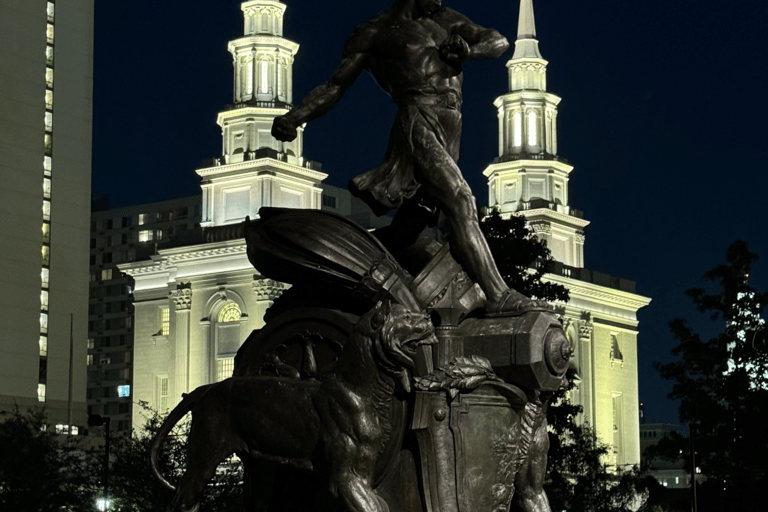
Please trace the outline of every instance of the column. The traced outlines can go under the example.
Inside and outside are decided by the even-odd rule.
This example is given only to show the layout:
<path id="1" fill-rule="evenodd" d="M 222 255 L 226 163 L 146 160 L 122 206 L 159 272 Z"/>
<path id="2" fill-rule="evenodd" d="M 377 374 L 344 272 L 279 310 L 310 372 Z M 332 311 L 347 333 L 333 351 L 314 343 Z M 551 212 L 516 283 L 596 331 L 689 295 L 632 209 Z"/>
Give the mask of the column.
<path id="1" fill-rule="evenodd" d="M 255 276 L 252 285 L 253 292 L 256 297 L 256 304 L 259 309 L 258 318 L 261 319 L 266 311 L 283 292 L 285 289 L 285 284 L 260 276 Z"/>
<path id="2" fill-rule="evenodd" d="M 189 286 L 179 285 L 176 290 L 171 291 L 170 296 L 175 306 L 174 338 L 175 356 L 175 380 L 177 384 L 177 394 L 190 392 L 189 364 L 190 346 L 190 318 L 192 295 L 192 291 Z"/>
<path id="3" fill-rule="evenodd" d="M 593 324 L 591 321 L 591 316 L 588 312 L 584 312 L 579 323 L 579 370 L 585 387 L 581 394 L 584 420 L 590 424 L 590 426 L 596 429 L 594 411 L 594 392 L 595 388 L 594 377 L 594 359 L 592 338 L 593 334 Z"/>

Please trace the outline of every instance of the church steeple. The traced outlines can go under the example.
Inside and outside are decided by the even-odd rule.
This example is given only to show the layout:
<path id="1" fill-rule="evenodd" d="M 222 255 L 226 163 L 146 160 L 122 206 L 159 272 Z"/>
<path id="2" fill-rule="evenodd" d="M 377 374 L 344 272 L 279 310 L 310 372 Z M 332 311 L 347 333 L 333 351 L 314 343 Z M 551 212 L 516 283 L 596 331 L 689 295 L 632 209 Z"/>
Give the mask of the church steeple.
<path id="1" fill-rule="evenodd" d="M 517 38 L 515 44 L 515 51 L 512 59 L 534 58 L 539 59 L 543 59 L 538 48 L 538 42 L 536 39 L 536 32 L 534 15 L 533 11 L 532 0 L 521 0 L 520 7 Z"/>
<path id="2" fill-rule="evenodd" d="M 222 130 L 222 155 L 213 160 L 213 166 L 195 171 L 202 177 L 203 217 L 201 224 L 204 228 L 240 222 L 247 216 L 257 219 L 259 209 L 263 206 L 303 208 L 319 208 L 321 201 L 320 182 L 328 176 L 320 172 L 320 165 L 303 157 L 303 126 L 297 127 L 298 137 L 293 141 L 284 143 L 272 137 L 271 128 L 274 118 L 289 111 L 293 100 L 293 62 L 300 45 L 283 37 L 283 22 L 286 5 L 276 0 L 252 0 L 242 2 L 241 7 L 244 17 L 244 36 L 229 42 L 228 49 L 232 56 L 234 69 L 233 103 L 227 106 L 218 114 L 217 121 Z"/>
<path id="3" fill-rule="evenodd" d="M 573 168 L 557 157 L 557 107 L 561 99 L 557 96 L 547 92 L 546 69 L 548 63 L 542 57 L 538 46 L 532 0 L 520 0 L 518 32 L 513 55 L 506 65 L 508 69 L 508 92 L 493 101 L 498 113 L 499 140 L 498 157 L 483 173 L 489 180 L 489 204 L 506 216 L 519 212 L 525 215 L 539 236 L 545 239 L 555 259 L 570 266 L 583 267 L 583 228 L 589 223 L 580 217 L 580 212 L 569 206 L 568 185 L 569 175 Z"/>

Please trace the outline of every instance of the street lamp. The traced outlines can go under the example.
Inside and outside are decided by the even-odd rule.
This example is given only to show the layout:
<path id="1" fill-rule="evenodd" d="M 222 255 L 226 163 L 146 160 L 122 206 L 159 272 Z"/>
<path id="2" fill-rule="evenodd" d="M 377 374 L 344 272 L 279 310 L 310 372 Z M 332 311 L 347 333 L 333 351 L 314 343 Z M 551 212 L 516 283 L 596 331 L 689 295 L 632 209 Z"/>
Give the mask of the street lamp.
<path id="1" fill-rule="evenodd" d="M 105 449 L 103 465 L 103 498 L 97 500 L 97 506 L 100 511 L 105 511 L 110 509 L 111 501 L 109 498 L 109 488 L 108 484 L 109 470 L 110 433 L 110 424 L 111 418 L 108 416 L 103 416 L 97 414 L 88 416 L 88 426 L 104 426 L 105 430 Z"/>

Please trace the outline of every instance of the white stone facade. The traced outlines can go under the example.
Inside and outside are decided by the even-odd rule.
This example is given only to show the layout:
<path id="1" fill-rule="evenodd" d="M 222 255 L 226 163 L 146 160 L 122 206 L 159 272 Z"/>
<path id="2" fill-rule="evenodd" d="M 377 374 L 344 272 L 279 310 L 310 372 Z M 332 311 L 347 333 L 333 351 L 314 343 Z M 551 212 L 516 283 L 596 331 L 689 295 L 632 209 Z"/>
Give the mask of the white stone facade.
<path id="1" fill-rule="evenodd" d="M 637 341 L 638 330 L 637 311 L 651 301 L 635 293 L 634 284 L 584 269 L 584 229 L 589 223 L 569 202 L 569 177 L 574 168 L 558 158 L 556 120 L 560 98 L 546 91 L 546 62 L 539 51 L 531 0 L 521 0 L 518 34 L 512 59 L 507 63 L 509 91 L 494 102 L 498 111 L 499 133 L 499 156 L 483 173 L 488 178 L 489 204 L 504 216 L 523 215 L 538 237 L 546 241 L 554 259 L 561 264 L 547 278 L 568 287 L 570 302 L 561 308 L 567 335 L 574 347 L 579 383 L 571 396 L 574 401 L 585 409 L 579 420 L 593 425 L 601 440 L 613 448 L 607 463 L 621 466 L 640 464 Z"/>

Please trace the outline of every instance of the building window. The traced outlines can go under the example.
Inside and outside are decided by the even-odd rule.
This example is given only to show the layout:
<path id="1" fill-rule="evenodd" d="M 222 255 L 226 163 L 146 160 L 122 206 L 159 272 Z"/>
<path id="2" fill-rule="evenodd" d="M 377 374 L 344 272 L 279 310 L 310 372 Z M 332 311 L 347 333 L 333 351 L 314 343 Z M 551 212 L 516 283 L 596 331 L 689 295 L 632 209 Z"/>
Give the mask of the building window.
<path id="1" fill-rule="evenodd" d="M 117 391 L 118 397 L 129 397 L 130 395 L 130 385 L 121 385 L 117 387 Z"/>
<path id="2" fill-rule="evenodd" d="M 337 198 L 332 196 L 327 195 L 323 194 L 325 195 L 322 195 L 322 205 L 325 207 L 333 208 L 337 208 Z"/>
<path id="3" fill-rule="evenodd" d="M 527 138 L 527 142 L 529 146 L 534 146 L 538 145 L 538 123 L 537 114 L 534 112 L 529 112 L 528 115 Z"/>
<path id="4" fill-rule="evenodd" d="M 46 48 L 46 62 L 48 66 L 53 66 L 53 55 L 54 51 L 53 50 L 53 46 L 49 45 Z"/>
<path id="5" fill-rule="evenodd" d="M 39 339 L 39 348 L 40 356 L 47 356 L 47 335 L 41 335 Z"/>
<path id="6" fill-rule="evenodd" d="M 45 115 L 45 130 L 50 132 L 53 128 L 52 123 L 53 125 L 52 116 L 53 116 L 52 112 L 46 112 Z"/>
<path id="7" fill-rule="evenodd" d="M 240 321 L 242 317 L 242 313 L 238 304 L 234 302 L 229 302 L 222 307 L 216 317 L 217 321 L 216 330 L 216 365 L 215 372 L 217 382 L 232 376 L 234 368 L 234 357 L 241 344 L 240 333 Z"/>
<path id="8" fill-rule="evenodd" d="M 160 328 L 157 334 L 164 336 L 168 336 L 170 329 L 170 312 L 169 307 L 165 306 L 161 306 L 159 309 L 159 318 Z"/>
<path id="9" fill-rule="evenodd" d="M 42 269 L 41 270 L 41 278 L 42 286 L 47 289 L 49 282 L 49 269 L 45 268 L 44 268 Z"/>
<path id="10" fill-rule="evenodd" d="M 43 219 L 46 221 L 50 221 L 51 207 L 51 202 L 48 200 L 44 200 L 43 203 L 43 209 L 42 207 L 43 215 Z"/>
<path id="11" fill-rule="evenodd" d="M 52 23 L 48 23 L 47 26 L 46 33 L 47 41 L 49 44 L 53 44 L 54 40 L 54 26 Z"/>
<path id="12" fill-rule="evenodd" d="M 618 335 L 614 334 L 611 334 L 611 352 L 610 356 L 613 361 L 619 361 L 623 362 L 623 355 L 620 349 L 620 343 L 619 345 Z"/>
<path id="13" fill-rule="evenodd" d="M 50 156 L 44 156 L 44 170 L 46 174 L 46 175 L 50 175 L 51 170 L 52 166 L 52 160 Z"/>
<path id="14" fill-rule="evenodd" d="M 153 239 L 153 231 L 151 230 L 141 230 L 143 231 L 139 231 L 139 236 L 138 238 L 139 242 L 145 242 L 152 241 Z"/>
<path id="15" fill-rule="evenodd" d="M 264 93 L 269 93 L 268 80 L 268 62 L 265 60 L 261 60 L 260 63 L 261 74 L 260 83 L 260 91 L 258 92 Z"/>
<path id="16" fill-rule="evenodd" d="M 241 313 L 238 303 L 231 302 L 222 308 L 219 313 L 217 319 L 219 323 L 234 322 L 239 321 L 241 317 Z"/>
<path id="17" fill-rule="evenodd" d="M 46 290 L 42 290 L 41 293 L 41 307 L 44 311 L 48 309 L 48 291 Z"/>
<path id="18" fill-rule="evenodd" d="M 49 1 L 48 3 L 47 1 L 47 17 L 49 22 L 54 22 L 54 3 Z"/>
<path id="19" fill-rule="evenodd" d="M 37 393 L 39 402 L 45 402 L 46 398 L 46 385 L 42 383 L 38 383 L 38 391 Z"/>
<path id="20" fill-rule="evenodd" d="M 43 243 L 50 243 L 50 224 L 48 223 L 43 223 L 42 226 L 42 237 Z"/>
<path id="21" fill-rule="evenodd" d="M 143 214 L 139 214 L 139 225 L 143 225 L 149 223 L 152 217 L 152 215 L 147 213 L 141 213 Z"/>
<path id="22" fill-rule="evenodd" d="M 169 384 L 168 377 L 163 375 L 164 376 L 156 376 L 155 389 L 156 387 L 156 396 L 157 410 L 162 413 L 166 412 L 168 409 L 169 388 Z"/>
<path id="23" fill-rule="evenodd" d="M 112 278 L 112 269 L 105 269 L 101 271 L 101 279 L 102 281 L 111 280 Z"/>
<path id="24" fill-rule="evenodd" d="M 221 381 L 233 376 L 232 375 L 234 370 L 234 357 L 229 357 L 225 358 L 217 358 L 217 381 Z"/>
<path id="25" fill-rule="evenodd" d="M 50 68 L 46 68 L 46 85 L 49 89 L 53 88 L 53 70 Z"/>
<path id="26" fill-rule="evenodd" d="M 522 147 L 522 133 L 523 129 L 522 122 L 522 113 L 519 111 L 515 111 L 513 115 L 512 131 L 513 137 L 513 147 Z"/>

